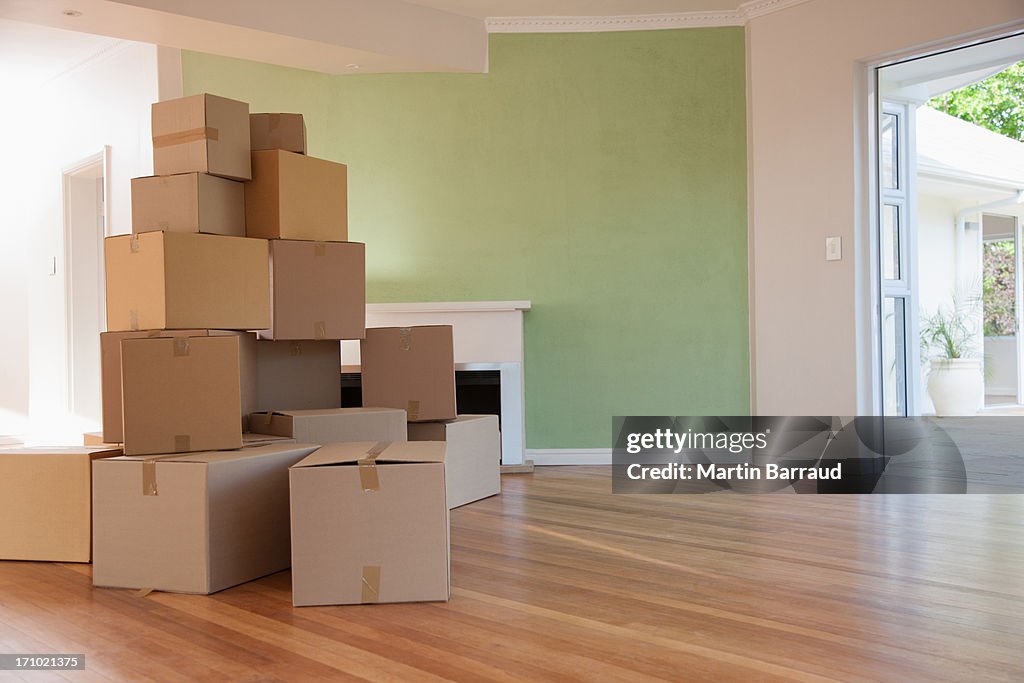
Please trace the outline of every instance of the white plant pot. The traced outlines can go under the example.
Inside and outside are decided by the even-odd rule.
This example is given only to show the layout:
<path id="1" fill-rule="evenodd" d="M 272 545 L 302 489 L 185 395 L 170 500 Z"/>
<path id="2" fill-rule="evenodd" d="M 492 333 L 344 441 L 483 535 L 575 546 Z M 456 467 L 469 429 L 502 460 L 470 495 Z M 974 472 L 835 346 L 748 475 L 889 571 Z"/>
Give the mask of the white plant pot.
<path id="1" fill-rule="evenodd" d="M 984 388 L 981 359 L 937 359 L 931 361 L 931 368 L 928 379 L 928 392 L 934 405 L 936 416 L 968 416 L 977 414 Z"/>

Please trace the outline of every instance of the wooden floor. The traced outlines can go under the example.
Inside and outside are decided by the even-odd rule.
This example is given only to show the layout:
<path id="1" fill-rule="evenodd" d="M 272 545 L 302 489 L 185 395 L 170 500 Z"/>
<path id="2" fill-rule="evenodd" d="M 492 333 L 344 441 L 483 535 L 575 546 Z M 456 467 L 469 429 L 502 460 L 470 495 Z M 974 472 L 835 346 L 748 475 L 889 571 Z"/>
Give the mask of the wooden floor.
<path id="1" fill-rule="evenodd" d="M 963 681 L 1024 680 L 1024 498 L 1012 495 L 962 496 L 612 495 L 606 468 L 546 468 L 531 475 L 504 476 L 504 495 L 452 511 L 453 596 L 450 603 L 292 609 L 286 572 L 208 597 L 92 589 L 88 566 L 32 563 L 0 563 L 0 652 L 86 653 L 88 671 L 22 675 L 27 680 L 301 681 L 306 680 L 579 680 L 583 681 L 798 680 Z"/>

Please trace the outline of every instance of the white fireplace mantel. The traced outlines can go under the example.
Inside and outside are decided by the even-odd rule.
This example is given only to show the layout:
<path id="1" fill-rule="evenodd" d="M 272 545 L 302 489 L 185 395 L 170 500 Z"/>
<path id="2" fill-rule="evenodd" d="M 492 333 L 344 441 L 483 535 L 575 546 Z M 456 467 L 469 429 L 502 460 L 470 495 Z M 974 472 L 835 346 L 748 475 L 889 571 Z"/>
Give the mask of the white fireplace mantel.
<path id="1" fill-rule="evenodd" d="M 501 378 L 502 465 L 519 465 L 525 462 L 525 417 L 523 361 L 523 313 L 531 309 L 531 301 L 477 301 L 473 302 L 430 302 L 366 304 L 366 327 L 382 327 L 451 324 L 453 328 L 454 358 L 457 370 L 499 370 Z M 358 341 L 344 341 L 342 345 L 342 365 L 345 372 L 359 372 L 360 358 Z"/>

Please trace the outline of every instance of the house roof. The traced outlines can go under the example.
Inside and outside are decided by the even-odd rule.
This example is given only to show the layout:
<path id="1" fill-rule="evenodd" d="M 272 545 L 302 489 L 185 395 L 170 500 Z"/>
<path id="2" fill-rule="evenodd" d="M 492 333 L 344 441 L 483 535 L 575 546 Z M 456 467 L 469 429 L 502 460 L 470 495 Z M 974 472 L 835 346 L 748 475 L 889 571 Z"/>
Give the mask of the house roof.
<path id="1" fill-rule="evenodd" d="M 977 183 L 1020 189 L 1024 188 L 1024 144 L 966 121 L 948 115 L 928 107 L 924 106 L 917 110 L 917 136 L 918 172 Z"/>

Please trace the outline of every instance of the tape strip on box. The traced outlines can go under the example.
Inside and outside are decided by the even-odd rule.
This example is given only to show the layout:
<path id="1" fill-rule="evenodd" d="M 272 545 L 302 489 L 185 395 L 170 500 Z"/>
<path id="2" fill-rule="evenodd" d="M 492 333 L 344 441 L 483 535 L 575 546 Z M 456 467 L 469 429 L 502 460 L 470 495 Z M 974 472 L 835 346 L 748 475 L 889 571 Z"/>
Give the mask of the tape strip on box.
<path id="1" fill-rule="evenodd" d="M 380 486 L 376 463 L 376 461 L 380 454 L 390 446 L 392 442 L 378 442 L 366 452 L 365 457 L 357 461 L 361 487 L 364 492 L 375 491 L 379 490 Z"/>
<path id="2" fill-rule="evenodd" d="M 361 604 L 371 604 L 379 602 L 380 586 L 380 565 L 367 565 L 362 568 L 361 587 Z"/>
<path id="3" fill-rule="evenodd" d="M 219 138 L 219 132 L 217 128 L 209 127 L 199 127 L 183 131 L 156 136 L 153 137 L 153 148 L 159 148 L 171 146 L 202 140 L 208 140 L 217 141 Z"/>

